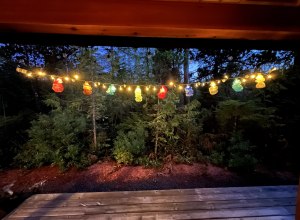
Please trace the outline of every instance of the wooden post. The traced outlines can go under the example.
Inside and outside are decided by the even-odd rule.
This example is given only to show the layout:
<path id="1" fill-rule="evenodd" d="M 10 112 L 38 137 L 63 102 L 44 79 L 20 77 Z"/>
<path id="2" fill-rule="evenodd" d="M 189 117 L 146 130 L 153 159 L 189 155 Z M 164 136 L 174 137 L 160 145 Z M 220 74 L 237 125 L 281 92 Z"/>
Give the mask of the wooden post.
<path id="1" fill-rule="evenodd" d="M 299 178 L 298 189 L 297 196 L 296 213 L 296 218 L 294 219 L 300 219 L 300 176 Z M 296 71 L 300 71 L 300 48 L 297 48 L 295 51 L 295 58 L 294 62 L 295 68 Z M 300 74 L 299 72 L 295 74 Z"/>

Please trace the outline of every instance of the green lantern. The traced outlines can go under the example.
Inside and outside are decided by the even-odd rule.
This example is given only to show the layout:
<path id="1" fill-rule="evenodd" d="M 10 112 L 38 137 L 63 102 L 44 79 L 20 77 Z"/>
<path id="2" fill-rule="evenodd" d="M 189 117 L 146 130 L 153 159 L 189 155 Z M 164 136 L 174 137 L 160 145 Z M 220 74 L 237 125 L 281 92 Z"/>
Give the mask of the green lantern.
<path id="1" fill-rule="evenodd" d="M 114 95 L 116 91 L 116 87 L 112 84 L 111 83 L 106 92 L 107 93 L 110 95 Z"/>
<path id="2" fill-rule="evenodd" d="M 236 79 L 233 81 L 232 88 L 235 92 L 241 92 L 243 89 L 243 87 L 241 83 L 242 83 L 240 79 Z"/>

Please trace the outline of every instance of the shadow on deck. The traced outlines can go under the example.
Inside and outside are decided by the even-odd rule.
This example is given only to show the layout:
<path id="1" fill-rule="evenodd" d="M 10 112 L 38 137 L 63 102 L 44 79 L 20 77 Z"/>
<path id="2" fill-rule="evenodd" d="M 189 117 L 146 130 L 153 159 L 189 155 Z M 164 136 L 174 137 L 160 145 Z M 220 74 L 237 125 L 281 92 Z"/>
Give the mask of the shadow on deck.
<path id="1" fill-rule="evenodd" d="M 209 188 L 165 190 L 137 191 L 103 192 L 48 194 L 39 194 L 32 196 L 28 199 L 9 215 L 4 219 L 111 219 L 236 219 L 250 220 L 258 219 L 271 220 L 279 220 L 295 219 L 295 207 L 297 186 L 265 186 L 261 187 L 239 187 L 217 188 Z"/>

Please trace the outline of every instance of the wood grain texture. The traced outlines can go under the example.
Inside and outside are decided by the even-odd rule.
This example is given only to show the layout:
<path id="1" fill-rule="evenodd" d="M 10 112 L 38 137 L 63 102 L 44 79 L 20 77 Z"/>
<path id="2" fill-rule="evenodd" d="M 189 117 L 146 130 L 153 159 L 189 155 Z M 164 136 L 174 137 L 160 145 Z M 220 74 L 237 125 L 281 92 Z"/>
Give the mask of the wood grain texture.
<path id="1" fill-rule="evenodd" d="M 61 34 L 84 35 L 115 36 L 148 37 L 196 38 L 230 39 L 271 40 L 291 40 L 300 39 L 300 7 L 292 6 L 265 5 L 247 4 L 222 4 L 216 3 L 212 4 L 199 1 L 159 1 L 149 0 L 145 1 L 135 0 L 104 0 L 100 1 L 96 0 L 73 0 L 71 4 L 67 1 L 56 0 L 46 1 L 42 4 L 37 0 L 2 0 L 0 10 L 0 32 L 7 33 L 38 33 Z"/>
<path id="2" fill-rule="evenodd" d="M 295 211 L 297 186 L 266 186 L 262 187 L 242 187 L 220 188 L 187 189 L 173 190 L 133 191 L 109 192 L 77 193 L 38 194 L 29 198 L 19 207 L 10 214 L 6 219 L 109 219 L 236 219 L 243 219 L 247 220 L 256 219 L 277 220 L 279 219 L 286 220 L 295 218 Z"/>

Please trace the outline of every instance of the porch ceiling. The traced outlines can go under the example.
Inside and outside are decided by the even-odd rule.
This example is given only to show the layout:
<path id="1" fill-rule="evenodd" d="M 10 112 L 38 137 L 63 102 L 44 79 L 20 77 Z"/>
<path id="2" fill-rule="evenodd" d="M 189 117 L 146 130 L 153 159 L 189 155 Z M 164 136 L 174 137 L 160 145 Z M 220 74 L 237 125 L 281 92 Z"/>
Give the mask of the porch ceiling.
<path id="1" fill-rule="evenodd" d="M 16 35 L 22 33 L 81 35 L 97 36 L 173 38 L 218 39 L 249 40 L 300 41 L 300 0 L 180 0 L 84 0 L 63 1 L 59 0 L 44 1 L 36 0 L 2 0 L 0 4 L 0 35 Z"/>

